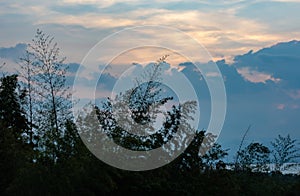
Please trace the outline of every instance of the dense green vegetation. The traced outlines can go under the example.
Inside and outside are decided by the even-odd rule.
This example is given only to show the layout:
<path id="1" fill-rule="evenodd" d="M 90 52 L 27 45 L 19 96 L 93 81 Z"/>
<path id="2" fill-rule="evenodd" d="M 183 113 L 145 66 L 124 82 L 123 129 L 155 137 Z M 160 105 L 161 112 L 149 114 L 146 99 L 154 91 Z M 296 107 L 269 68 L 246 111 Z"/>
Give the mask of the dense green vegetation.
<path id="1" fill-rule="evenodd" d="M 274 151 L 269 149 L 261 143 L 252 143 L 237 152 L 238 157 L 233 170 L 228 170 L 222 159 L 228 155 L 227 150 L 222 149 L 221 145 L 214 143 L 214 137 L 202 131 L 195 131 L 195 136 L 184 152 L 171 163 L 154 170 L 139 172 L 121 170 L 110 166 L 97 159 L 87 148 L 83 143 L 79 135 L 79 129 L 71 113 L 70 95 L 65 82 L 67 67 L 63 66 L 64 58 L 59 58 L 59 50 L 53 39 L 38 30 L 36 35 L 25 56 L 21 58 L 22 72 L 18 75 L 3 74 L 0 81 L 0 195 L 128 195 L 155 194 L 180 195 L 298 195 L 300 191 L 300 176 L 284 175 L 280 174 L 280 167 L 285 163 L 291 161 L 299 156 L 296 141 L 288 137 L 280 136 L 272 143 Z M 181 119 L 189 119 L 188 113 L 193 111 L 193 102 L 172 107 L 164 124 L 163 129 L 147 138 L 138 137 L 123 130 L 108 121 L 114 122 L 114 117 L 109 113 L 111 105 L 118 103 L 109 100 L 104 108 L 94 106 L 99 122 L 108 135 L 117 143 L 128 149 L 137 150 L 144 150 L 156 148 L 172 138 L 172 134 L 177 132 L 178 127 L 186 122 Z M 156 97 L 160 91 L 148 91 L 159 86 L 159 83 L 154 83 L 150 80 L 146 88 L 136 89 L 133 95 L 142 98 L 140 103 L 136 102 L 131 103 L 135 121 L 148 121 L 152 117 L 146 115 L 148 104 L 155 102 L 163 104 L 172 98 Z M 273 160 L 271 154 L 273 154 L 277 170 L 276 172 L 268 172 L 267 164 Z M 211 145 L 209 150 L 200 156 L 199 151 L 203 145 Z M 154 68 L 154 76 L 158 71 Z M 144 94 L 143 89 L 149 94 Z M 159 60 L 164 61 L 166 57 Z"/>

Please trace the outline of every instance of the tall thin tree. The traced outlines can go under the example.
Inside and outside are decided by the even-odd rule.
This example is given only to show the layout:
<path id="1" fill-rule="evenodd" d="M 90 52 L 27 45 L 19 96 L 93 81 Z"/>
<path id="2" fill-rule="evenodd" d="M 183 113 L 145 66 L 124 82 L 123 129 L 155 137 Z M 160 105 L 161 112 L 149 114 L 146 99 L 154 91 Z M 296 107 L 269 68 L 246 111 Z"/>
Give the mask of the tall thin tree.
<path id="1" fill-rule="evenodd" d="M 37 85 L 35 87 L 39 96 L 38 99 L 39 104 L 37 109 L 40 119 L 42 143 L 42 147 L 47 157 L 51 159 L 55 162 L 59 152 L 59 146 L 58 144 L 59 138 L 63 137 L 64 133 L 64 125 L 67 119 L 70 119 L 71 111 L 70 112 L 71 104 L 69 100 L 71 95 L 68 87 L 65 85 L 66 81 L 66 74 L 68 67 L 64 66 L 65 57 L 60 57 L 60 49 L 57 44 L 53 42 L 55 38 L 47 35 L 40 30 L 37 30 L 36 34 L 30 45 L 29 43 L 29 50 L 33 57 L 32 65 L 34 66 L 35 73 L 34 79 Z"/>
<path id="2" fill-rule="evenodd" d="M 27 115 L 28 123 L 28 130 L 29 142 L 33 147 L 34 143 L 34 110 L 34 82 L 34 67 L 32 66 L 33 62 L 33 55 L 27 50 L 23 57 L 20 58 L 20 63 L 19 61 L 20 69 L 19 74 L 21 78 L 22 84 L 24 84 L 25 88 L 27 92 L 26 95 L 27 99 L 25 104 L 26 106 Z"/>

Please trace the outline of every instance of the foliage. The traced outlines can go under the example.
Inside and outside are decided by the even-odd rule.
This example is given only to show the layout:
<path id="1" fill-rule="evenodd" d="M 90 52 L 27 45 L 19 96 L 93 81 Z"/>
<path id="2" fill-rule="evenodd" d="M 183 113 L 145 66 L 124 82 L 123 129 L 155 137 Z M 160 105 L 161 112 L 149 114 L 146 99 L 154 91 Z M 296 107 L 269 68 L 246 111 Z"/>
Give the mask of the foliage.
<path id="1" fill-rule="evenodd" d="M 36 116 L 37 104 L 33 104 L 35 103 L 35 97 L 37 96 L 37 92 L 35 91 L 34 74 L 35 67 L 33 65 L 34 61 L 34 57 L 32 53 L 31 53 L 27 50 L 24 56 L 20 58 L 20 63 L 19 61 L 20 69 L 19 74 L 21 78 L 20 82 L 26 91 L 26 95 L 24 104 L 23 105 L 25 112 L 26 110 L 27 116 L 29 129 L 28 130 L 28 140 L 31 145 L 37 145 L 37 136 L 38 136 L 35 130 L 36 126 L 35 127 Z"/>
<path id="2" fill-rule="evenodd" d="M 9 76 L 5 76 L 0 79 L 0 161 L 0 173 L 2 177 L 0 179 L 0 192 L 4 191 L 9 184 L 13 179 L 20 169 L 26 161 L 27 157 L 30 157 L 30 150 L 28 145 L 25 141 L 25 139 L 28 127 L 26 118 L 22 109 L 21 104 L 24 98 L 24 92 L 18 89 L 17 75 L 11 75 Z"/>
<path id="3" fill-rule="evenodd" d="M 274 161 L 276 165 L 276 170 L 280 170 L 284 163 L 287 163 L 296 159 L 300 157 L 299 150 L 296 145 L 297 140 L 295 139 L 291 139 L 290 135 L 289 134 L 285 137 L 280 135 L 279 134 L 277 139 L 276 137 L 274 142 L 271 142 L 271 144 L 273 148 L 273 153 Z"/>
<path id="4" fill-rule="evenodd" d="M 54 38 L 47 35 L 40 30 L 37 30 L 35 37 L 28 46 L 25 57 L 21 58 L 23 74 L 27 88 L 28 104 L 29 111 L 28 118 L 30 121 L 29 125 L 31 130 L 30 139 L 31 143 L 35 142 L 39 151 L 40 151 L 38 159 L 48 162 L 49 161 L 56 162 L 59 156 L 61 157 L 60 153 L 64 153 L 60 142 L 65 135 L 65 131 L 68 132 L 65 128 L 65 123 L 72 118 L 71 115 L 71 106 L 69 88 L 65 85 L 67 68 L 63 64 L 65 58 L 60 58 L 60 50 L 56 43 L 53 42 Z M 33 135 L 37 135 L 37 140 L 33 141 Z M 35 129 L 33 126 L 34 123 Z"/>
<path id="5" fill-rule="evenodd" d="M 258 171 L 263 172 L 268 170 L 269 157 L 270 151 L 267 147 L 261 144 L 256 142 L 257 143 L 252 143 L 247 146 L 246 148 L 239 152 L 239 162 L 243 170 Z"/>
<path id="6" fill-rule="evenodd" d="M 221 160 L 228 155 L 227 151 L 230 149 L 223 150 L 220 144 L 214 143 L 213 145 L 203 157 L 205 163 L 209 170 L 217 169 L 221 169 L 221 168 L 225 169 L 225 163 Z"/>
<path id="7" fill-rule="evenodd" d="M 109 98 L 99 106 L 94 106 L 93 110 L 96 114 L 100 126 L 100 130 L 112 139 L 117 144 L 125 148 L 136 151 L 148 151 L 162 146 L 173 139 L 174 150 L 186 148 L 185 138 L 186 138 L 188 134 L 191 135 L 197 131 L 188 123 L 193 119 L 192 115 L 195 111 L 197 105 L 195 101 L 188 101 L 184 103 L 174 104 L 164 113 L 165 118 L 158 130 L 154 125 L 154 121 L 156 120 L 158 113 L 162 113 L 160 106 L 163 105 L 174 98 L 162 94 L 163 89 L 160 81 L 161 71 L 161 67 L 165 62 L 167 56 L 163 56 L 149 68 L 144 73 L 140 80 L 138 77 L 136 80 L 136 86 L 125 91 L 117 95 L 113 100 Z M 163 148 L 164 152 L 171 156 L 174 151 L 170 148 Z M 175 138 L 174 135 L 179 135 L 180 133 L 181 135 Z M 118 148 L 120 154 L 122 149 Z M 142 134 L 146 132 L 146 136 Z"/>
<path id="8" fill-rule="evenodd" d="M 125 92 L 114 100 L 109 100 L 101 107 L 94 107 L 92 111 L 86 112 L 86 116 L 79 116 L 76 125 L 70 113 L 68 89 L 65 85 L 65 75 L 67 70 L 62 65 L 64 58 L 59 59 L 59 50 L 51 37 L 38 30 L 36 35 L 21 63 L 23 69 L 22 76 L 10 75 L 0 77 L 0 195 L 139 195 L 143 194 L 190 195 L 298 195 L 300 188 L 300 176 L 284 175 L 277 173 L 268 174 L 260 172 L 268 161 L 269 149 L 260 143 L 252 143 L 244 149 L 239 152 L 239 162 L 247 168 L 259 172 L 239 172 L 223 169 L 226 165 L 222 160 L 227 154 L 227 150 L 222 149 L 221 145 L 215 143 L 216 136 L 204 131 L 196 131 L 189 123 L 196 106 L 195 102 L 191 101 L 174 105 L 166 112 L 166 118 L 161 129 L 151 135 L 139 137 L 118 126 L 114 121 L 123 116 L 112 111 L 112 106 L 120 106 L 119 113 L 130 110 L 129 118 L 135 122 L 142 125 L 155 119 L 159 107 L 173 98 L 161 96 L 161 90 L 159 80 L 159 66 L 165 61 L 166 57 L 162 57 L 149 72 L 145 72 L 144 78 L 148 77 L 148 81 L 137 80 L 137 86 Z M 173 141 L 175 147 L 184 148 L 184 152 L 169 164 L 155 170 L 140 172 L 133 172 L 116 169 L 97 159 L 87 148 L 82 141 L 79 133 L 92 143 L 99 138 L 92 134 L 91 129 L 99 130 L 99 126 L 117 143 L 130 150 L 147 150 L 154 149 L 171 140 L 181 127 L 186 131 Z M 288 137 L 279 136 L 272 144 L 274 155 L 279 164 L 290 161 L 297 157 L 296 141 Z M 190 143 L 186 141 L 185 133 L 193 133 L 193 137 Z M 128 109 L 121 104 L 128 100 Z M 132 126 L 127 119 L 121 119 L 127 122 L 128 127 Z M 91 122 L 96 119 L 97 125 Z M 173 151 L 166 149 L 167 154 Z"/>

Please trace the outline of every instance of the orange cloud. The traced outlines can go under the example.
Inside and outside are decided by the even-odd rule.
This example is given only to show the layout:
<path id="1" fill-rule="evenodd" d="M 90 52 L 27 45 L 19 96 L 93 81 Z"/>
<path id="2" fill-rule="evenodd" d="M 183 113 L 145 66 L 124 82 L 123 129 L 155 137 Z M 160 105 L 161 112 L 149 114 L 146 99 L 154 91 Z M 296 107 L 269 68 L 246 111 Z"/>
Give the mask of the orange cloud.
<path id="1" fill-rule="evenodd" d="M 280 79 L 278 78 L 274 78 L 271 74 L 255 71 L 257 70 L 252 70 L 248 67 L 245 67 L 237 69 L 238 73 L 241 74 L 244 78 L 244 79 L 254 83 L 265 83 L 269 80 L 278 83 L 276 82 L 280 82 Z"/>

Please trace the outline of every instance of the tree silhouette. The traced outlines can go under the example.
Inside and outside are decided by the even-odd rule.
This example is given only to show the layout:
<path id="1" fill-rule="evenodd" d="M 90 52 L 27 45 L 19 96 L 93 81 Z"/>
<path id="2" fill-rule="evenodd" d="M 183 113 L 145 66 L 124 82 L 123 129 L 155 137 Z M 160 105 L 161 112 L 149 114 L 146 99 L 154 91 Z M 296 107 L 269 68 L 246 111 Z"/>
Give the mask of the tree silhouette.
<path id="1" fill-rule="evenodd" d="M 222 159 L 229 154 L 227 152 L 229 149 L 224 150 L 222 149 L 220 144 L 214 143 L 213 145 L 206 153 L 203 157 L 204 162 L 207 167 L 207 169 L 211 170 L 215 169 L 219 169 L 222 167 L 224 167 L 224 164 L 222 164 Z"/>
<path id="2" fill-rule="evenodd" d="M 70 108 L 71 110 L 71 103 L 69 99 L 71 95 L 67 86 L 65 85 L 67 68 L 63 63 L 66 58 L 60 58 L 60 50 L 54 40 L 54 38 L 47 35 L 38 29 L 32 43 L 28 44 L 28 48 L 25 55 L 21 59 L 21 71 L 27 92 L 27 101 L 28 115 L 30 130 L 30 142 L 35 144 L 40 152 L 39 154 L 41 158 L 55 163 L 61 149 L 59 142 L 64 135 L 65 125 L 66 121 L 72 118 Z"/>
<path id="3" fill-rule="evenodd" d="M 270 162 L 269 158 L 270 150 L 265 146 L 260 143 L 255 142 L 250 144 L 244 149 L 239 152 L 239 163 L 241 166 L 243 170 L 258 171 L 259 171 L 263 172 L 268 170 L 268 163 Z"/>
<path id="4" fill-rule="evenodd" d="M 275 165 L 275 169 L 278 171 L 280 171 L 284 163 L 287 163 L 296 159 L 300 157 L 299 150 L 299 148 L 297 148 L 297 143 L 296 145 L 297 140 L 295 139 L 291 139 L 290 135 L 289 134 L 285 137 L 280 135 L 279 134 L 277 139 L 276 137 L 274 142 L 271 142 L 271 144 L 273 148 L 272 154 L 273 154 Z"/>
<path id="5" fill-rule="evenodd" d="M 208 165 L 217 164 L 218 161 L 228 154 L 222 150 L 220 145 L 214 145 L 216 136 L 210 133 L 206 134 L 205 131 L 197 131 L 190 123 L 194 119 L 193 115 L 197 107 L 197 102 L 192 100 L 176 105 L 172 105 L 168 111 L 164 113 L 166 119 L 158 130 L 154 130 L 151 123 L 155 120 L 159 112 L 159 106 L 163 105 L 174 98 L 167 95 L 162 95 L 162 84 L 159 82 L 162 63 L 163 64 L 168 56 L 163 56 L 142 74 L 141 79 L 136 79 L 136 86 L 128 90 L 117 95 L 114 99 L 108 98 L 103 102 L 101 106 L 94 106 L 92 113 L 95 113 L 98 120 L 99 126 L 90 121 L 93 115 L 88 115 L 80 119 L 81 123 L 81 133 L 86 140 L 94 148 L 98 148 L 94 145 L 100 140 L 92 136 L 92 131 L 86 131 L 88 126 L 95 130 L 100 129 L 118 145 L 130 150 L 137 151 L 147 151 L 161 147 L 165 144 L 170 143 L 171 148 L 163 148 L 164 152 L 169 157 L 174 155 L 174 151 L 182 149 L 182 153 L 174 162 L 174 166 L 181 171 L 195 170 L 199 172 L 203 169 L 205 164 L 201 157 L 212 147 L 213 151 L 208 152 L 206 159 Z M 146 133 L 152 132 L 147 135 L 134 134 L 139 127 Z M 122 153 L 122 149 L 113 149 L 113 153 L 117 152 Z M 190 139 L 188 139 L 190 135 L 195 135 Z M 207 160 L 213 157 L 212 161 Z M 121 127 L 118 123 L 122 123 Z"/>
<path id="6" fill-rule="evenodd" d="M 33 107 L 36 105 L 34 103 L 36 94 L 34 86 L 34 65 L 33 67 L 34 60 L 33 55 L 27 50 L 24 55 L 24 56 L 20 58 L 20 63 L 19 61 L 20 69 L 19 74 L 22 79 L 21 84 L 23 84 L 25 89 L 26 89 L 26 101 L 24 104 L 26 112 L 27 110 L 28 127 L 29 125 L 28 134 L 29 138 L 28 139 L 30 144 L 33 147 L 37 145 L 37 138 L 35 122 L 34 116 L 35 110 L 37 108 Z"/>
<path id="7" fill-rule="evenodd" d="M 174 98 L 169 96 L 165 97 L 161 95 L 162 88 L 159 80 L 161 73 L 161 67 L 168 56 L 164 56 L 152 65 L 151 69 L 145 71 L 144 74 L 141 78 L 146 79 L 146 81 L 142 81 L 141 79 L 136 79 L 136 86 L 115 97 L 114 101 L 109 98 L 103 103 L 101 107 L 95 106 L 94 108 L 102 130 L 118 144 L 126 148 L 133 150 L 141 150 L 143 151 L 157 148 L 168 142 L 178 130 L 180 124 L 184 124 L 183 120 L 187 121 L 193 118 L 186 113 L 194 113 L 196 106 L 196 102 L 192 101 L 184 103 L 186 104 L 173 105 L 170 110 L 165 113 L 166 119 L 164 122 L 162 127 L 154 133 L 143 136 L 131 133 L 133 131 L 140 125 L 145 133 L 154 131 L 153 122 L 160 111 L 158 108 Z M 121 123 L 123 126 L 119 126 L 117 122 Z M 191 127 L 186 123 L 190 131 Z"/>
<path id="8" fill-rule="evenodd" d="M 0 193 L 5 191 L 6 187 L 12 182 L 14 178 L 20 170 L 28 160 L 27 157 L 29 157 L 30 149 L 25 139 L 28 127 L 27 120 L 25 117 L 25 113 L 21 107 L 21 103 L 24 99 L 24 91 L 20 90 L 18 86 L 18 82 L 17 75 L 8 75 L 10 76 L 5 76 L 0 79 L 0 161 L 0 171 L 1 175 L 0 182 Z"/>

